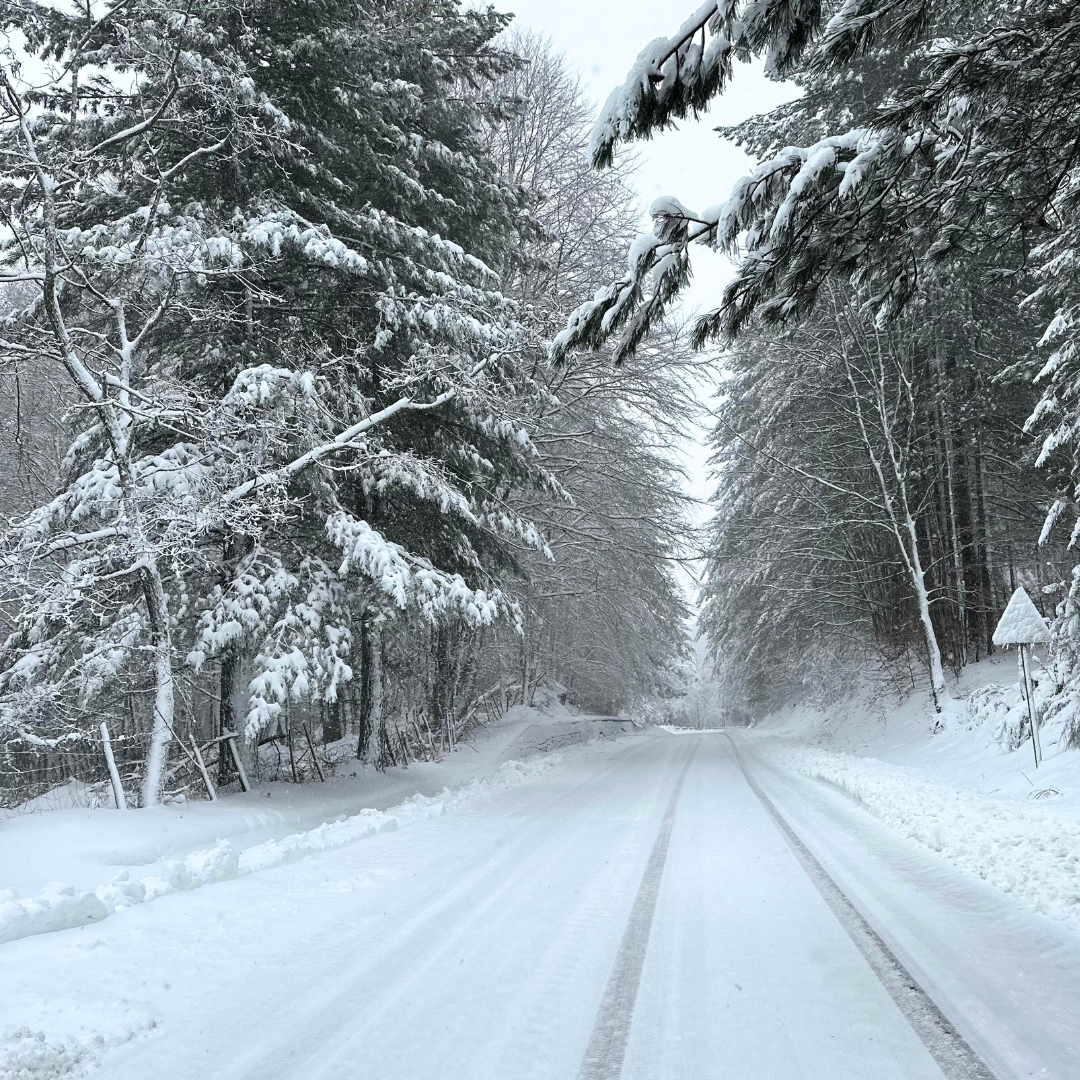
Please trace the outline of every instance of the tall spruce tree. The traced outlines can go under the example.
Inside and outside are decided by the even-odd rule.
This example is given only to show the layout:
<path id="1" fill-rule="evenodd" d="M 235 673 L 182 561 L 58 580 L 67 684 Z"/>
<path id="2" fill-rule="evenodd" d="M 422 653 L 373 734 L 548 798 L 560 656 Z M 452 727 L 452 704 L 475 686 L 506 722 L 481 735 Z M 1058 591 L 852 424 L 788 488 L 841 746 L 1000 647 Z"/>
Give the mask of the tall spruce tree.
<path id="1" fill-rule="evenodd" d="M 4 565 L 19 572 L 23 602 L 5 649 L 1 685 L 14 723 L 91 707 L 104 696 L 147 690 L 153 735 L 142 798 L 156 800 L 174 715 L 178 667 L 221 657 L 223 714 L 255 737 L 292 698 L 334 697 L 355 663 L 357 622 L 412 609 L 432 617 L 451 607 L 476 624 L 496 618 L 501 598 L 487 575 L 506 558 L 505 538 L 543 545 L 533 528 L 504 507 L 501 494 L 516 483 L 552 483 L 539 469 L 519 415 L 518 331 L 493 269 L 513 235 L 512 197 L 491 167 L 479 135 L 480 100 L 461 92 L 512 62 L 491 44 L 505 17 L 427 0 L 417 3 L 192 3 L 182 13 L 164 2 L 118 3 L 70 14 L 31 1 L 6 9 L 5 29 L 22 35 L 26 51 L 3 62 L 3 276 L 32 284 L 37 295 L 5 321 L 3 351 L 11 363 L 64 369 L 81 396 L 61 492 L 8 534 Z M 155 657 L 150 686 L 142 656 Z"/>

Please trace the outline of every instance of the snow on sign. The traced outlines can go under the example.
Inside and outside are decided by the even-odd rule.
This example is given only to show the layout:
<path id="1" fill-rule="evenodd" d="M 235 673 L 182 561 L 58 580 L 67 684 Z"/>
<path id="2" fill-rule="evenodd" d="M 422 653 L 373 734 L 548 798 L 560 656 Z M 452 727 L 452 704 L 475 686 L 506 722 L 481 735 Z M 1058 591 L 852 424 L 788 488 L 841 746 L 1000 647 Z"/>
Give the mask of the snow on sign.
<path id="1" fill-rule="evenodd" d="M 1042 759 L 1041 745 L 1028 646 L 1048 642 L 1052 639 L 1047 625 L 1023 587 L 1018 587 L 1012 596 L 994 632 L 992 640 L 998 646 L 1018 645 L 1020 664 L 1030 726 L 1035 767 L 1039 766 Z"/>
<path id="2" fill-rule="evenodd" d="M 1018 587 L 1012 596 L 994 632 L 992 639 L 995 645 L 1002 646 L 1048 642 L 1052 637 L 1045 621 L 1036 608 L 1030 597 L 1023 587 Z"/>

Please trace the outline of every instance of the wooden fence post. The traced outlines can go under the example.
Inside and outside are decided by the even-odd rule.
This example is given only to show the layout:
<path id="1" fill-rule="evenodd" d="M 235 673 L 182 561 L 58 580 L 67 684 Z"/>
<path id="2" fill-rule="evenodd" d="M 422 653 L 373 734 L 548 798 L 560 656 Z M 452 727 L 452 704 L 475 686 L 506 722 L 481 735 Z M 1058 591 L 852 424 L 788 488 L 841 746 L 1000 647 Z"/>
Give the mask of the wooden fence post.
<path id="1" fill-rule="evenodd" d="M 306 723 L 301 725 L 310 751 L 312 756 L 313 763 L 320 782 L 325 782 L 325 778 L 321 769 L 310 734 Z"/>
<path id="2" fill-rule="evenodd" d="M 190 738 L 197 766 L 201 774 L 205 786 L 211 801 L 217 801 L 216 791 L 212 783 L 207 769 L 193 733 Z"/>
<path id="3" fill-rule="evenodd" d="M 118 770 L 114 758 L 106 722 L 101 721 L 100 728 L 104 752 L 110 776 L 112 789 L 117 810 L 126 810 L 128 809 Z"/>
<path id="4" fill-rule="evenodd" d="M 288 749 L 292 778 L 295 785 L 299 783 L 297 772 L 296 763 L 291 728 L 291 722 L 286 731 L 287 745 Z"/>
<path id="5" fill-rule="evenodd" d="M 237 734 L 230 732 L 225 735 L 235 767 L 236 767 L 243 792 L 250 792 L 251 788 L 236 743 Z"/>

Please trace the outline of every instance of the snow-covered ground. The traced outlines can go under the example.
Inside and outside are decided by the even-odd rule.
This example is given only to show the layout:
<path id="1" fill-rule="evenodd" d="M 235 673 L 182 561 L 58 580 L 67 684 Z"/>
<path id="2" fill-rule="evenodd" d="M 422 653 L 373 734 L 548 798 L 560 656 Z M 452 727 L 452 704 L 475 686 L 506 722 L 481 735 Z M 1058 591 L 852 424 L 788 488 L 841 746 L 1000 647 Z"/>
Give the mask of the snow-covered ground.
<path id="1" fill-rule="evenodd" d="M 481 789 L 513 783 L 529 772 L 519 761 L 598 738 L 619 736 L 626 725 L 586 719 L 552 699 L 532 708 L 514 707 L 496 727 L 485 729 L 442 761 L 379 773 L 358 761 L 344 766 L 324 784 L 257 783 L 251 793 L 230 795 L 214 803 L 199 801 L 126 812 L 81 808 L 10 813 L 0 823 L 0 942 L 104 919 L 118 908 L 249 873 L 421 819 L 476 798 Z"/>
<path id="2" fill-rule="evenodd" d="M 884 685 L 864 683 L 847 697 L 830 704 L 827 709 L 795 706 L 779 710 L 756 727 L 754 731 L 861 757 L 872 757 L 895 764 L 915 767 L 956 786 L 1009 799 L 1040 802 L 1045 807 L 1080 814 L 1080 753 L 1060 746 L 1061 724 L 1041 727 L 1044 761 L 1036 771 L 1029 738 L 1016 746 L 1015 734 L 1025 713 L 1018 679 L 1016 651 L 1012 650 L 966 667 L 959 682 L 950 680 L 949 697 L 940 716 L 936 715 L 925 691 L 901 696 Z M 1008 710 L 969 710 L 969 701 L 975 693 L 977 706 L 988 696 L 997 703 L 999 686 Z M 1049 688 L 1050 678 L 1041 680 L 1040 691 Z M 1036 679 L 1044 673 L 1036 667 Z"/>
<path id="3" fill-rule="evenodd" d="M 1029 909 L 1056 918 L 1080 933 L 1080 752 L 1063 748 L 1061 722 L 1043 728 L 1044 761 L 1035 769 L 1030 739 L 1020 739 L 1019 722 L 1024 714 L 1014 651 L 968 667 L 938 715 L 924 692 L 904 697 L 869 684 L 826 709 L 792 705 L 765 719 L 750 735 L 759 752 L 782 768 L 835 786 L 888 826 L 1007 893 Z M 1041 679 L 1044 692 L 1051 680 Z"/>
<path id="4" fill-rule="evenodd" d="M 1033 800 L 1019 786 L 988 793 L 1026 749 L 1006 754 L 979 717 L 953 707 L 937 735 L 924 703 L 861 697 L 824 714 L 791 709 L 752 731 L 643 730 L 585 719 L 551 702 L 546 713 L 520 709 L 442 762 L 374 777 L 359 770 L 323 785 L 269 785 L 247 796 L 139 812 L 72 810 L 17 816 L 0 823 L 0 868 L 25 894 L 7 901 L 9 940 L 0 945 L 0 1079 L 217 1080 L 454 1080 L 487 1076 L 542 1080 L 588 1077 L 790 1080 L 952 1080 L 989 1073 L 960 1071 L 931 1049 L 771 815 L 779 812 L 899 963 L 996 1079 L 1075 1080 L 1080 1043 L 1080 965 L 1073 752 L 1046 755 L 1064 794 Z M 63 930 L 30 908 L 83 903 Z M 983 684 L 1015 667 L 992 663 L 970 677 Z M 739 746 L 761 796 L 743 774 L 733 748 Z"/>
<path id="5" fill-rule="evenodd" d="M 166 1075 L 171 1080 L 474 1080 L 477 1076 L 551 1080 L 580 1076 L 773 1080 L 953 1080 L 963 1074 L 942 1070 L 853 942 L 743 777 L 726 734 L 649 732 L 573 746 L 509 770 L 512 779 L 466 784 L 470 797 L 445 800 L 445 812 L 292 862 L 118 910 L 101 922 L 0 944 L 0 1077 L 6 1080 L 54 1080 L 85 1075 L 120 1080 Z M 761 741 L 734 733 L 762 786 L 997 1077 L 1070 1078 L 1080 1030 L 1080 939 L 885 828 L 834 789 L 771 766 L 756 750 Z M 597 1071 L 587 1064 L 610 1012 L 617 1062 Z"/>

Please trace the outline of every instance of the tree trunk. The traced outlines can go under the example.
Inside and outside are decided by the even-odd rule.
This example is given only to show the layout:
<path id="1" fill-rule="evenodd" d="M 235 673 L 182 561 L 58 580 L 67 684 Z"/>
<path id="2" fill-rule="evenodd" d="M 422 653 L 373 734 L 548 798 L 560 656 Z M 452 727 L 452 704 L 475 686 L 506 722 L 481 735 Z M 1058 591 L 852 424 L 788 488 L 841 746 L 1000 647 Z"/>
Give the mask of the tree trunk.
<path id="1" fill-rule="evenodd" d="M 889 485 L 881 458 L 867 427 L 862 398 L 848 356 L 844 354 L 847 378 L 853 394 L 852 400 L 864 447 L 876 477 L 890 528 L 896 539 L 916 597 L 921 625 L 927 649 L 932 698 L 936 711 L 941 712 L 940 697 L 946 690 L 940 650 L 931 616 L 925 572 L 919 552 L 917 530 L 908 495 L 907 468 L 903 449 L 894 436 L 895 417 L 889 411 L 884 363 L 879 352 L 877 368 L 867 380 L 878 420 L 894 488 Z M 914 398 L 908 389 L 909 423 L 917 420 Z"/>
<path id="2" fill-rule="evenodd" d="M 371 727 L 371 619 L 365 614 L 360 621 L 360 648 L 359 685 L 355 709 L 357 742 L 356 758 L 362 760 L 367 758 Z"/>
<path id="3" fill-rule="evenodd" d="M 246 652 L 238 648 L 234 664 L 231 669 L 231 680 L 228 688 L 229 712 L 233 730 L 237 732 L 237 750 L 248 776 L 257 779 L 257 747 L 245 732 L 249 702 L 249 686 L 252 674 L 253 660 Z M 258 739 L 258 732 L 253 738 Z"/>
<path id="4" fill-rule="evenodd" d="M 938 386 L 938 410 L 944 447 L 944 478 L 946 491 L 949 532 L 949 542 L 957 608 L 957 670 L 967 665 L 968 624 L 967 600 L 961 541 L 961 533 L 958 522 L 955 469 L 956 463 L 956 453 L 951 414 L 947 402 L 944 344 L 938 336 L 935 345 L 935 363 Z"/>
<path id="5" fill-rule="evenodd" d="M 159 802 L 168 747 L 171 738 L 174 712 L 174 691 L 171 661 L 171 636 L 168 630 L 168 610 L 160 580 L 157 575 L 148 592 L 155 593 L 155 616 L 151 619 L 155 674 L 154 716 L 142 794 L 143 807 L 153 806 Z"/>
<path id="6" fill-rule="evenodd" d="M 925 573 L 918 550 L 917 534 L 913 518 L 907 513 L 905 522 L 910 548 L 911 575 L 915 589 L 920 619 L 928 652 L 928 662 L 933 700 L 936 710 L 940 711 L 939 695 L 944 692 L 945 684 L 941 655 L 931 617 L 928 593 L 925 582 Z"/>
<path id="7" fill-rule="evenodd" d="M 972 514 L 978 539 L 978 566 L 981 597 L 980 637 L 986 656 L 992 655 L 994 649 L 992 638 L 995 606 L 994 595 L 994 565 L 989 526 L 986 513 L 985 472 L 982 450 L 982 431 L 977 425 L 973 439 L 974 460 L 973 464 L 974 480 L 972 495 Z"/>
<path id="8" fill-rule="evenodd" d="M 382 676 L 382 656 L 381 619 L 377 617 L 371 621 L 370 635 L 370 700 L 369 727 L 367 747 L 367 761 L 378 769 L 382 766 L 381 742 L 383 693 Z"/>

